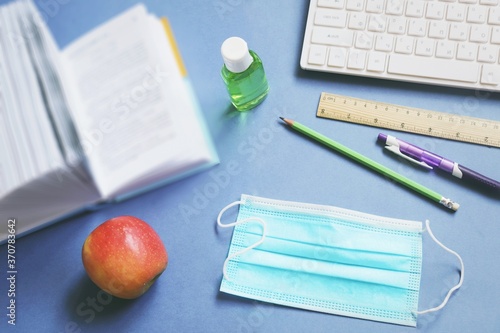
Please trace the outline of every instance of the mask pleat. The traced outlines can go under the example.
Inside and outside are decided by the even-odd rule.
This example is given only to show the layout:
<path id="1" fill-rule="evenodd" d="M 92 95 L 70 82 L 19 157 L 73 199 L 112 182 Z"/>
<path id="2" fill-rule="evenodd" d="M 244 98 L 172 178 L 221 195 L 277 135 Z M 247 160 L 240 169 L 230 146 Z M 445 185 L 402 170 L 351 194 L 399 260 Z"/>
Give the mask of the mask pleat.
<path id="1" fill-rule="evenodd" d="M 291 270 L 274 267 L 261 267 L 256 270 L 260 273 L 255 275 L 256 269 L 254 264 L 239 262 L 238 267 L 237 286 L 225 280 L 221 286 L 221 291 L 237 292 L 242 296 L 254 298 L 265 301 L 271 298 L 281 304 L 291 305 L 296 304 L 314 310 L 346 315 L 361 314 L 371 314 L 375 317 L 380 316 L 407 321 L 412 319 L 410 315 L 411 311 L 415 311 L 418 300 L 418 290 L 412 290 L 367 282 L 363 282 L 330 275 L 317 274 L 313 276 L 308 272 L 300 270 Z"/>
<path id="2" fill-rule="evenodd" d="M 235 258 L 238 262 L 257 266 L 261 269 L 273 268 L 306 275 L 317 275 L 328 276 L 334 278 L 342 278 L 345 280 L 351 280 L 397 288 L 407 288 L 412 275 L 412 272 L 407 272 L 379 269 L 358 265 L 353 265 L 316 260 L 293 256 L 289 254 L 281 254 L 263 251 L 255 249 Z"/>
<path id="3" fill-rule="evenodd" d="M 252 216 L 259 217 L 266 221 L 268 225 L 267 236 L 274 237 L 285 237 L 291 240 L 321 245 L 334 245 L 339 248 L 354 249 L 360 251 L 367 251 L 381 253 L 395 254 L 397 255 L 411 253 L 413 245 L 407 242 L 408 237 L 414 238 L 417 242 L 421 240 L 421 233 L 417 232 L 392 230 L 378 227 L 369 226 L 361 224 L 357 225 L 345 220 L 339 218 L 327 217 L 318 217 L 271 212 L 242 208 L 240 211 L 241 218 Z M 262 233 L 260 226 L 256 224 L 249 224 L 243 226 L 249 233 Z M 377 232 L 377 238 L 373 237 L 373 232 Z"/>
<path id="4" fill-rule="evenodd" d="M 362 265 L 368 268 L 374 268 L 382 270 L 389 270 L 405 272 L 409 273 L 417 270 L 414 264 L 418 257 L 401 254 L 399 255 L 348 249 L 335 246 L 337 244 L 321 245 L 312 243 L 298 242 L 280 238 L 273 237 L 268 235 L 265 242 L 258 247 L 258 250 L 301 258 L 308 260 L 322 261 L 326 262 L 333 263 L 357 266 Z M 241 237 L 241 242 L 234 243 L 244 248 L 249 246 L 256 242 L 260 239 L 261 235 L 249 233 L 245 237 Z"/>

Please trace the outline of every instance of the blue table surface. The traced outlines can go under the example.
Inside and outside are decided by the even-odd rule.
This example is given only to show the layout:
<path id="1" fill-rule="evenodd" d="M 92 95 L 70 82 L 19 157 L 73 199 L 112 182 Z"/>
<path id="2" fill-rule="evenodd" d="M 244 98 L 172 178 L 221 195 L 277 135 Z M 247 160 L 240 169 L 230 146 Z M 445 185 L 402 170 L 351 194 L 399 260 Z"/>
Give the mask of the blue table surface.
<path id="1" fill-rule="evenodd" d="M 499 200 L 473 186 L 465 186 L 445 175 L 421 170 L 398 161 L 375 143 L 379 129 L 318 118 L 315 114 L 320 92 L 327 92 L 464 115 L 500 120 L 498 94 L 311 72 L 300 70 L 299 60 L 309 0 L 262 0 L 145 1 L 150 12 L 169 18 L 221 161 L 219 165 L 201 173 L 128 200 L 93 212 L 83 213 L 17 240 L 16 326 L 8 325 L 7 247 L 0 246 L 0 332 L 178 332 L 499 332 L 500 268 L 497 257 L 500 253 Z M 230 242 L 231 230 L 216 228 L 216 215 L 226 205 L 238 199 L 242 193 L 278 199 L 330 205 L 391 217 L 431 222 L 434 233 L 443 243 L 462 255 L 465 265 L 464 285 L 441 312 L 419 316 L 417 328 L 406 327 L 261 303 L 219 292 L 223 264 Z M 88 279 L 81 262 L 81 247 L 88 234 L 102 222 L 117 215 L 133 215 L 144 219 L 156 229 L 166 245 L 170 259 L 167 270 L 146 294 L 133 301 L 107 297 Z M 243 113 L 233 112 L 220 76 L 221 65 L 220 45 L 228 36 L 242 36 L 263 60 L 271 89 L 266 101 L 251 112 Z M 278 116 L 294 118 L 401 173 L 460 202 L 460 211 L 453 213 L 354 163 L 289 131 L 279 123 Z M 135 1 L 36 0 L 61 48 L 94 27 L 133 5 Z M 424 234 L 423 243 L 424 254 L 419 309 L 437 306 L 459 278 L 459 262 Z M 499 179 L 500 149 L 403 133 L 384 131 L 433 150 L 493 178 Z"/>

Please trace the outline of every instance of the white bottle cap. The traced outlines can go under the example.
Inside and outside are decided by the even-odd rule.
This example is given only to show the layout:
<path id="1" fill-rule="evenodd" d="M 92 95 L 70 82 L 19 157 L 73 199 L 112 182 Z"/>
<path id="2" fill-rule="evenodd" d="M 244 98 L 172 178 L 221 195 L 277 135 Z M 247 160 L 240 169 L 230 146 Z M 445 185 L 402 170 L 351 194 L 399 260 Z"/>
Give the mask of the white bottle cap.
<path id="1" fill-rule="evenodd" d="M 224 41 L 221 47 L 221 53 L 225 64 L 227 68 L 230 72 L 236 73 L 240 73 L 246 70 L 253 63 L 253 59 L 249 52 L 247 44 L 242 38 L 236 37 L 230 37 Z"/>

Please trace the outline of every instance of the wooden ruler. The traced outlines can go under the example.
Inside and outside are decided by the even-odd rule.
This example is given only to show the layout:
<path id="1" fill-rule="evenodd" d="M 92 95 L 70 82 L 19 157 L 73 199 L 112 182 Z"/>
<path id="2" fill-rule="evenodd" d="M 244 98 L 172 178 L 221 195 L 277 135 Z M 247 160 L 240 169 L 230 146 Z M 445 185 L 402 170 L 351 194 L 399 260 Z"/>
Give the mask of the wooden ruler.
<path id="1" fill-rule="evenodd" d="M 500 122 L 496 121 L 420 109 L 366 100 L 350 97 L 326 93 L 322 92 L 316 115 L 319 117 L 384 128 L 453 140 L 495 147 L 500 147 Z"/>

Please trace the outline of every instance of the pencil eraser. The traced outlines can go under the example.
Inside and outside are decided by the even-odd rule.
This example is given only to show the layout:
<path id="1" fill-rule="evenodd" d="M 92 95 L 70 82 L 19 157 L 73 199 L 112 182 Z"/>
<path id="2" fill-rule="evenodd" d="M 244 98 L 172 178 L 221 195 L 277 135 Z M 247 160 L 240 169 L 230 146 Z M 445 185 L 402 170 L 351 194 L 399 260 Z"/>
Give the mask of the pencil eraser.
<path id="1" fill-rule="evenodd" d="M 441 204 L 450 209 L 454 211 L 456 211 L 458 210 L 460 206 L 458 203 L 454 202 L 451 200 L 443 197 L 440 201 Z"/>

